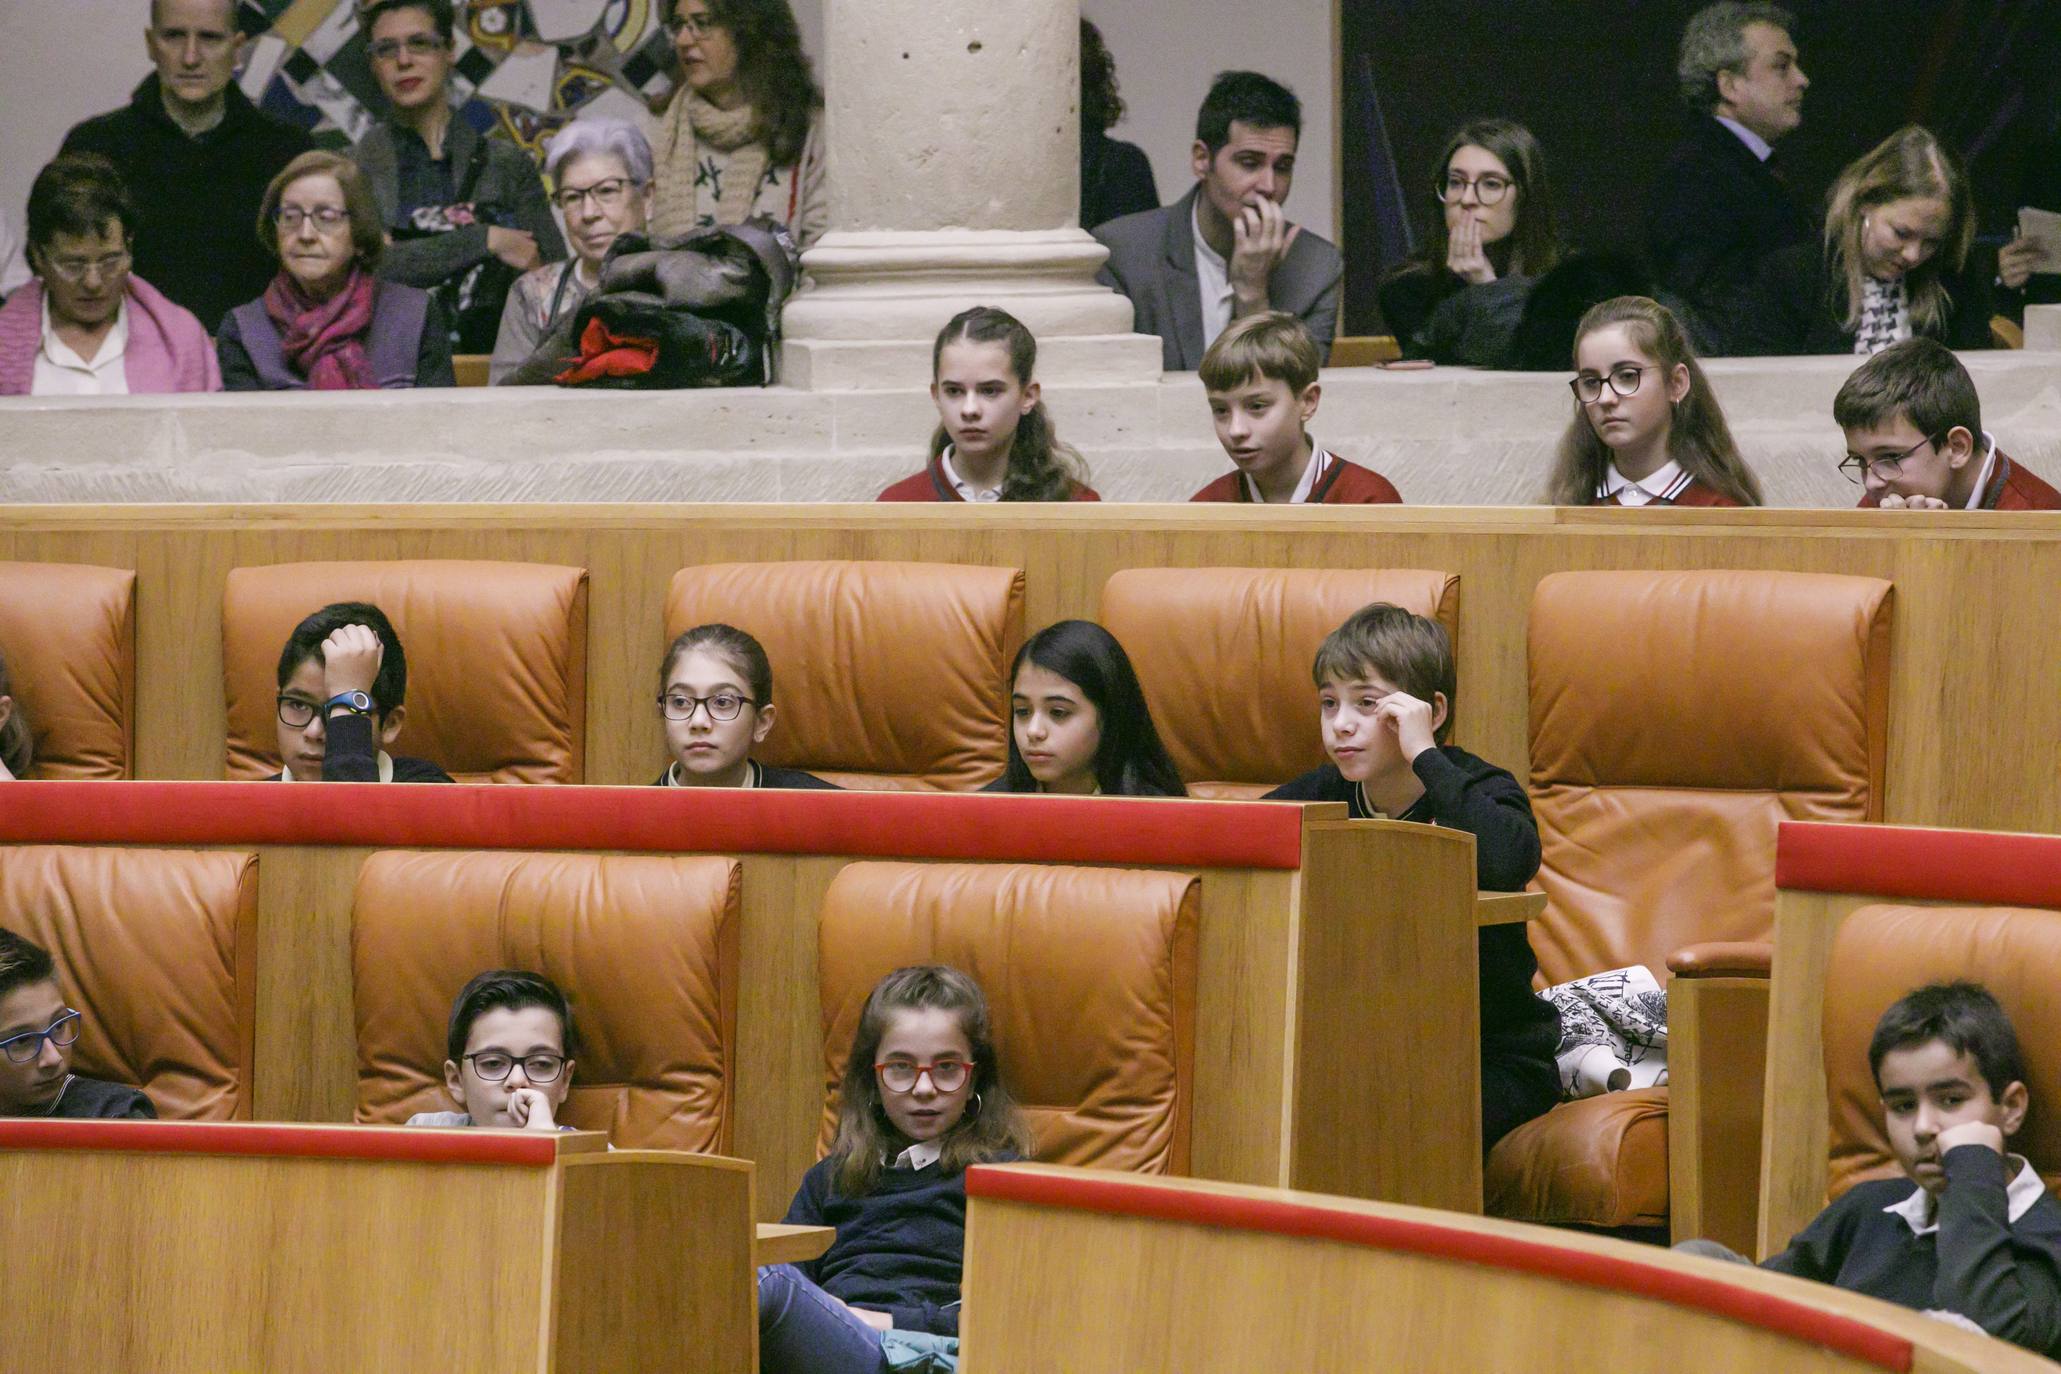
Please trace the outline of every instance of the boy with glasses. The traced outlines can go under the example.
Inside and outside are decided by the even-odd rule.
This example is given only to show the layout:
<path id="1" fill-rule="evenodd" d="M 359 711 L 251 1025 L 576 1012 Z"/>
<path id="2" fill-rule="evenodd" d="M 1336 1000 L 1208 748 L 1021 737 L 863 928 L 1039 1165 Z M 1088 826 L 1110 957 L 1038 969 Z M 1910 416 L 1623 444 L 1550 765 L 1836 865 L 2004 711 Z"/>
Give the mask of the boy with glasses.
<path id="1" fill-rule="evenodd" d="M 158 1113 L 146 1095 L 134 1088 L 71 1073 L 72 1051 L 81 1030 L 83 1014 L 67 1006 L 57 982 L 53 960 L 46 950 L 12 931 L 0 927 L 0 1116 L 84 1119 L 154 1119 Z"/>
<path id="2" fill-rule="evenodd" d="M 1861 508 L 1921 510 L 2061 510 L 2061 493 L 2008 457 L 1981 425 L 1979 401 L 1971 375 L 1952 351 L 1937 341 L 1920 337 L 1898 343 L 1875 354 L 1851 374 L 1834 399 L 1834 419 L 1844 432 L 1847 454 L 1838 466 L 1850 479 L 1864 488 Z"/>
<path id="3" fill-rule="evenodd" d="M 412 1126 L 470 1126 L 541 1131 L 574 1129 L 556 1121 L 572 1080 L 577 1039 L 568 1000 L 550 979 L 527 971 L 502 969 L 483 972 L 468 982 L 455 1001 L 447 1035 L 446 1090 L 463 1111 L 418 1113 L 405 1124 Z"/>
<path id="4" fill-rule="evenodd" d="M 390 756 L 380 747 L 396 739 L 405 719 L 406 659 L 396 631 L 381 609 L 369 604 L 348 602 L 329 605 L 300 622 L 288 639 L 278 664 L 277 735 L 283 781 L 450 782 L 454 780 L 438 765 L 423 759 Z"/>

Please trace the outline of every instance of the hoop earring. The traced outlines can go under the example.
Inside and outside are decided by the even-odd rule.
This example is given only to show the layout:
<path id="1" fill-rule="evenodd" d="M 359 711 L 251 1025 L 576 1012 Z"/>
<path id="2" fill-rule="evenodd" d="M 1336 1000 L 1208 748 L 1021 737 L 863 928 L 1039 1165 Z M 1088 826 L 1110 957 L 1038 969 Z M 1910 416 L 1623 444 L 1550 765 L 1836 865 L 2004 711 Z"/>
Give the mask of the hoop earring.
<path id="1" fill-rule="evenodd" d="M 973 1094 L 973 1103 L 971 1111 L 967 1115 L 967 1120 L 978 1119 L 983 1106 L 981 1094 L 977 1091 Z"/>

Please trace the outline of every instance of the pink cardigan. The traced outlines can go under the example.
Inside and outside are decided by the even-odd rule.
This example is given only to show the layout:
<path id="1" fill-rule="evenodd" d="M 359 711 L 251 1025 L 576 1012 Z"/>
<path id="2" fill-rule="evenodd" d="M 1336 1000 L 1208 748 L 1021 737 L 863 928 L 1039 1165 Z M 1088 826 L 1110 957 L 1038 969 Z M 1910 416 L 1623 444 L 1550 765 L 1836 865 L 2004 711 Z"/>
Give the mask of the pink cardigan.
<path id="1" fill-rule="evenodd" d="M 123 359 L 127 390 L 132 394 L 216 391 L 223 389 L 214 344 L 195 316 L 133 273 L 128 277 L 129 335 Z M 0 305 L 0 395 L 28 395 L 32 389 L 36 357 L 41 345 L 43 290 L 41 280 L 33 280 Z"/>

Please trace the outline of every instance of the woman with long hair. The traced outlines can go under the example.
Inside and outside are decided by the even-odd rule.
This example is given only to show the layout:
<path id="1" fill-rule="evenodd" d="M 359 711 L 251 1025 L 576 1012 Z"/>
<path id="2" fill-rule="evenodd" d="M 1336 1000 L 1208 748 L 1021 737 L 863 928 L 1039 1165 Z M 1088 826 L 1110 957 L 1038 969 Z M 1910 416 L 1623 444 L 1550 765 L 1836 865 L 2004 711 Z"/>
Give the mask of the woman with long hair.
<path id="1" fill-rule="evenodd" d="M 1152 166 L 1144 151 L 1136 144 L 1111 137 L 1108 131 L 1123 120 L 1127 109 L 1120 95 L 1114 60 L 1097 26 L 1083 16 L 1079 22 L 1081 91 L 1080 120 L 1081 150 L 1079 226 L 1086 231 L 1123 215 L 1156 209 L 1160 203 Z"/>
<path id="2" fill-rule="evenodd" d="M 1011 670 L 1011 732 L 1004 776 L 985 790 L 1005 792 L 1143 796 L 1186 796 L 1185 787 L 1156 729 L 1136 673 L 1120 642 L 1098 623 L 1070 619 L 1050 625 L 1024 642 Z"/>

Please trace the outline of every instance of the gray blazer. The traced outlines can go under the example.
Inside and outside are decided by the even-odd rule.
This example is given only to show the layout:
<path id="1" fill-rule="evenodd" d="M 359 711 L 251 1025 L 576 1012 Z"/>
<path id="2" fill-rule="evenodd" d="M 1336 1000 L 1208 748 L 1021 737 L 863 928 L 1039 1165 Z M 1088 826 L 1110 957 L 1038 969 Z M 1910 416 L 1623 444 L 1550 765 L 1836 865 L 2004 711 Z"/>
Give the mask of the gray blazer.
<path id="1" fill-rule="evenodd" d="M 1097 227 L 1093 233 L 1111 252 L 1097 279 L 1127 296 L 1133 304 L 1135 331 L 1161 337 L 1164 367 L 1168 371 L 1195 371 L 1200 365 L 1205 349 L 1193 229 L 1194 203 L 1201 189 L 1199 184 L 1173 205 L 1124 216 Z M 1268 283 L 1271 307 L 1299 316 L 1312 333 L 1326 362 L 1336 329 L 1343 271 L 1342 256 L 1333 244 L 1304 228 Z"/>
<path id="2" fill-rule="evenodd" d="M 486 138 L 487 159 L 472 197 L 475 202 L 496 204 L 512 212 L 516 227 L 534 235 L 543 260 L 553 263 L 566 257 L 566 248 L 535 165 L 527 153 L 504 139 Z M 380 277 L 427 290 L 489 258 L 487 225 L 478 224 L 451 232 L 391 243 L 381 258 Z M 349 152 L 365 175 L 385 226 L 392 226 L 397 215 L 399 196 L 398 158 L 392 125 L 382 122 L 374 125 Z M 446 152 L 455 182 L 461 183 L 481 135 L 455 110 L 446 137 Z"/>

